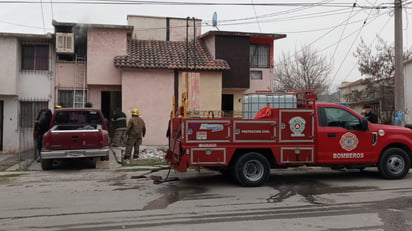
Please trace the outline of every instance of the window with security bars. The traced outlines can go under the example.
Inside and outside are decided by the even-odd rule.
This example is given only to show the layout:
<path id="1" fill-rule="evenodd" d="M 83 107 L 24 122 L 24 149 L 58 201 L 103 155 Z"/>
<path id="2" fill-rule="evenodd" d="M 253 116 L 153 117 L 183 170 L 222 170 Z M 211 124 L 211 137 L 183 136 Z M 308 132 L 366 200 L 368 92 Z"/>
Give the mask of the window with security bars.
<path id="1" fill-rule="evenodd" d="M 59 90 L 58 93 L 58 104 L 64 108 L 78 107 L 80 108 L 84 107 L 84 103 L 86 102 L 87 91 L 79 90 Z"/>
<path id="2" fill-rule="evenodd" d="M 21 66 L 22 70 L 41 70 L 45 71 L 49 70 L 49 46 L 47 45 L 22 45 L 22 59 Z"/>
<path id="3" fill-rule="evenodd" d="M 253 68 L 269 68 L 269 60 L 270 58 L 269 45 L 265 44 L 251 44 L 250 47 L 250 67 Z"/>
<path id="4" fill-rule="evenodd" d="M 20 104 L 20 127 L 25 128 L 33 128 L 34 126 L 35 119 L 38 113 L 41 109 L 47 109 L 48 107 L 48 102 L 46 101 L 21 101 Z"/>

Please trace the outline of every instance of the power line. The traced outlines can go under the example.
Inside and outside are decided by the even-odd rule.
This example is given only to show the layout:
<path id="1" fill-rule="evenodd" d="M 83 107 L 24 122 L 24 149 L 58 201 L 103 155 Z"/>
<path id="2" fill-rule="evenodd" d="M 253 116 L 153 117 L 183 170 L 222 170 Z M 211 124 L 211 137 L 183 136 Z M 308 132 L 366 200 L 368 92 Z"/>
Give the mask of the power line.
<path id="1" fill-rule="evenodd" d="M 332 82 L 334 81 L 337 75 L 337 74 L 340 70 L 343 65 L 344 61 L 345 62 L 348 55 L 355 43 L 355 42 L 358 38 L 361 32 L 365 26 L 370 15 L 371 11 L 370 11 L 367 17 L 359 30 L 359 32 L 353 41 L 350 47 L 344 57 L 336 72 L 331 81 Z"/>
<path id="2" fill-rule="evenodd" d="M 306 2 L 291 2 L 289 1 L 277 3 L 247 3 L 225 2 L 196 2 L 174 1 L 148 1 L 126 0 L 75 0 L 70 1 L 58 1 L 53 2 L 55 4 L 73 4 L 94 5 L 92 4 L 111 5 L 115 4 L 124 5 L 163 5 L 196 6 L 206 6 L 204 5 L 213 6 L 266 6 L 270 7 L 275 6 L 310 6 L 335 7 L 345 7 L 347 8 L 352 7 L 352 3 L 342 2 L 341 3 L 335 2 L 328 3 Z M 1 1 L 0 4 L 25 4 L 38 3 L 38 1 L 31 0 L 24 0 L 20 1 L 14 0 L 9 1 Z M 372 9 L 394 8 L 393 3 L 385 3 L 378 6 L 356 6 L 362 8 Z M 44 1 L 44 3 L 52 3 L 52 1 L 52 0 Z"/>
<path id="3" fill-rule="evenodd" d="M 349 21 L 352 16 L 353 11 L 353 7 L 347 19 L 342 31 L 337 44 L 336 44 L 333 54 L 332 52 L 332 57 L 334 57 L 339 46 L 341 40 L 344 34 Z M 354 7 L 356 6 L 356 2 L 355 0 Z M 330 64 L 332 62 L 332 58 L 331 60 Z"/>
<path id="4" fill-rule="evenodd" d="M 46 33 L 45 26 L 44 12 L 43 8 L 43 4 L 42 0 L 40 0 L 41 11 L 42 17 L 43 29 L 43 33 Z"/>
<path id="5" fill-rule="evenodd" d="M 252 7 L 253 7 L 253 9 L 257 25 L 258 25 L 259 32 L 262 32 L 258 17 L 257 16 L 256 8 L 254 4 Z M 253 0 L 251 0 L 251 2 L 253 5 Z"/>

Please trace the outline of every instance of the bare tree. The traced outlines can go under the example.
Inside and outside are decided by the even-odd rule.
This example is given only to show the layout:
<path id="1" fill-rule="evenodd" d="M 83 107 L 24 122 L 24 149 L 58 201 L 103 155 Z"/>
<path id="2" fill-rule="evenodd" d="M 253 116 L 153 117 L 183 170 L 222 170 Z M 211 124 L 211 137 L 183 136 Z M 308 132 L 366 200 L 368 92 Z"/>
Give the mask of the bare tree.
<path id="1" fill-rule="evenodd" d="M 380 104 L 380 111 L 378 115 L 383 123 L 391 123 L 391 117 L 393 112 L 394 102 L 394 94 L 393 90 L 394 84 L 394 44 L 390 45 L 377 35 L 378 42 L 375 46 L 375 53 L 371 46 L 366 45 L 363 39 L 361 41 L 354 54 L 355 57 L 358 58 L 358 68 L 362 76 L 366 77 L 362 83 L 365 87 L 364 89 L 350 92 L 344 95 L 345 98 L 349 104 L 372 103 Z M 410 59 L 412 54 L 411 51 L 406 50 L 403 55 L 405 60 Z"/>
<path id="2" fill-rule="evenodd" d="M 274 88 L 275 92 L 297 91 L 302 90 L 309 90 L 316 89 L 318 94 L 327 93 L 328 87 L 328 82 L 327 84 L 328 77 L 331 71 L 331 67 L 326 60 L 326 57 L 320 56 L 316 50 L 312 50 L 309 46 L 305 46 L 299 51 L 295 51 L 294 55 L 282 53 L 282 57 L 274 69 L 274 80 L 275 84 Z"/>

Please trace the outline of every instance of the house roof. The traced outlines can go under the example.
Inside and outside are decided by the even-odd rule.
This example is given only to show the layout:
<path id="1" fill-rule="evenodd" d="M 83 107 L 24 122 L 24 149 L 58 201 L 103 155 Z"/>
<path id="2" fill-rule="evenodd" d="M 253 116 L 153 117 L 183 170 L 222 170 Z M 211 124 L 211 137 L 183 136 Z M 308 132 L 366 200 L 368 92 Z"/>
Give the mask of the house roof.
<path id="1" fill-rule="evenodd" d="M 53 35 L 49 33 L 47 34 L 32 34 L 14 33 L 0 33 L 0 37 L 11 37 L 25 39 L 40 39 L 49 40 L 53 38 Z"/>
<path id="2" fill-rule="evenodd" d="M 341 89 L 354 86 L 361 85 L 365 83 L 365 80 L 363 79 L 358 79 L 358 80 L 351 82 L 342 82 L 341 86 L 338 88 Z"/>
<path id="3" fill-rule="evenodd" d="M 84 27 L 93 28 L 112 29 L 120 29 L 127 30 L 130 32 L 132 32 L 133 28 L 133 26 L 125 25 L 121 25 L 103 24 L 87 24 L 81 23 L 63 22 L 59 22 L 55 20 L 52 21 L 53 26 L 58 27 L 56 26 L 71 27 Z"/>
<path id="4" fill-rule="evenodd" d="M 246 32 L 226 31 L 209 31 L 204 34 L 201 35 L 200 38 L 205 38 L 210 36 L 214 36 L 218 35 L 223 36 L 232 36 L 247 37 L 262 38 L 271 39 L 275 40 L 284 38 L 288 35 L 284 34 L 280 34 L 266 33 L 260 33 Z"/>
<path id="5" fill-rule="evenodd" d="M 116 56 L 114 59 L 114 63 L 117 68 L 149 69 L 170 69 L 193 70 L 203 70 L 216 71 L 229 70 L 230 66 L 226 61 L 212 58 L 203 44 L 197 40 L 196 47 L 193 46 L 193 42 L 189 42 L 187 46 L 186 41 L 165 41 L 143 40 L 128 40 L 128 55 L 124 56 Z"/>

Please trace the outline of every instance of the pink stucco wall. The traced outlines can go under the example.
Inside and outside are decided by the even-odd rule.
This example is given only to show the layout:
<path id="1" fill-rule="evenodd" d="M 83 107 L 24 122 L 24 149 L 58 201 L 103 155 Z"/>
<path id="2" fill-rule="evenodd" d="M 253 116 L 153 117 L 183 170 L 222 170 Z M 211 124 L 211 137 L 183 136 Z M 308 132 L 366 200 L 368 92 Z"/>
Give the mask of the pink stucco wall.
<path id="1" fill-rule="evenodd" d="M 72 88 L 76 87 L 74 82 L 78 83 L 82 83 L 85 76 L 84 72 L 86 67 L 84 63 L 79 63 L 75 64 L 74 62 L 58 62 L 57 64 L 56 62 L 56 67 L 55 71 L 56 73 L 55 86 L 61 88 Z M 76 82 L 75 79 L 75 72 L 76 74 Z M 81 86 L 76 86 L 81 88 L 83 87 Z"/>
<path id="2" fill-rule="evenodd" d="M 274 76 L 273 77 L 272 69 L 263 68 L 259 69 L 258 68 L 254 68 L 250 70 L 257 70 L 262 71 L 262 80 L 250 80 L 250 88 L 244 93 L 253 93 L 267 91 L 272 91 L 272 84 Z"/>
<path id="3" fill-rule="evenodd" d="M 146 124 L 147 132 L 146 136 L 143 140 L 143 145 L 167 145 L 166 132 L 172 106 L 171 105 L 173 93 L 174 77 L 173 71 L 147 70 L 139 70 L 137 71 L 122 71 L 122 106 L 123 110 L 127 115 L 129 119 L 131 115 L 131 110 L 135 107 L 139 108 L 141 116 L 144 120 Z"/>
<path id="4" fill-rule="evenodd" d="M 91 28 L 88 32 L 87 44 L 88 44 L 87 52 L 88 56 L 87 63 L 87 83 L 93 85 L 99 84 L 100 85 L 120 85 L 121 81 L 121 77 L 120 70 L 114 67 L 113 61 L 115 56 L 123 55 L 127 55 L 127 30 L 117 29 Z"/>

